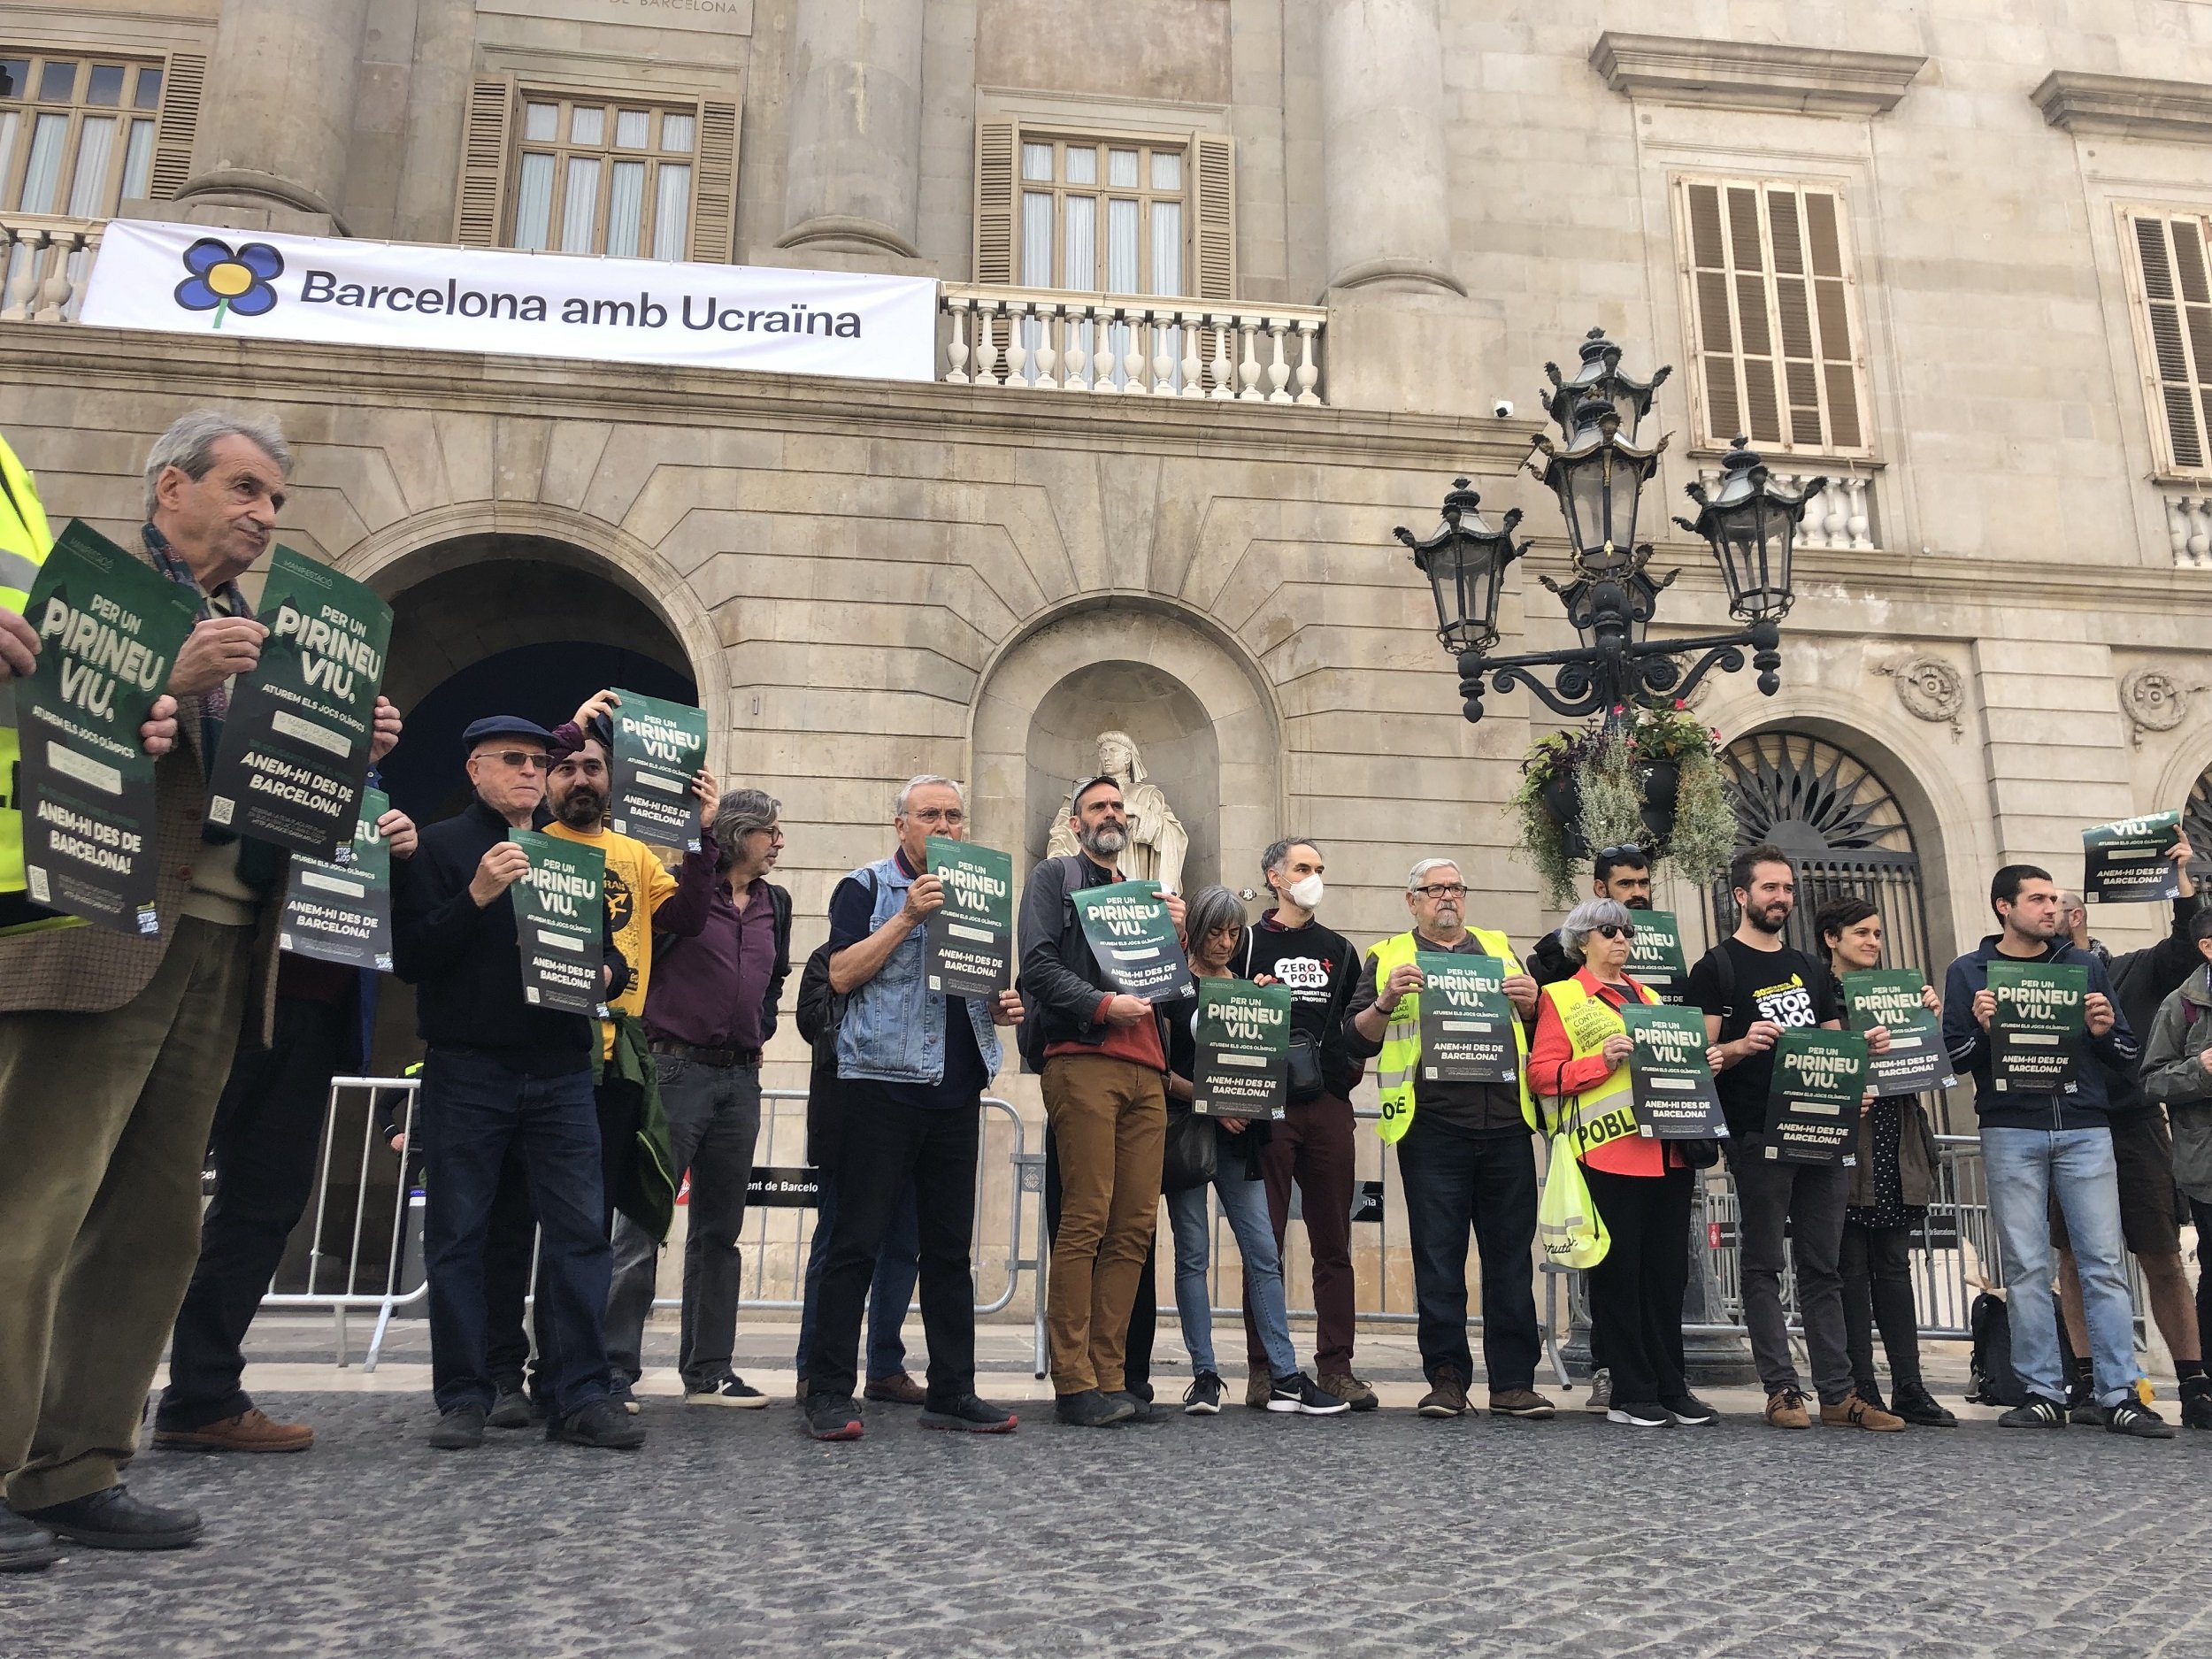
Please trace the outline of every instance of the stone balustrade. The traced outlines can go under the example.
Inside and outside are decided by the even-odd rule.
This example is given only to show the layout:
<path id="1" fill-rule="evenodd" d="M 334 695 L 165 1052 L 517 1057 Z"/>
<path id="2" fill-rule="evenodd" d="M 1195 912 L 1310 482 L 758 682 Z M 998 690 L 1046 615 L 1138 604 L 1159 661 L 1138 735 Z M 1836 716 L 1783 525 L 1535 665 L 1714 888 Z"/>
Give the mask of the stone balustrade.
<path id="1" fill-rule="evenodd" d="M 941 290 L 941 309 L 949 323 L 943 340 L 945 381 L 1103 395 L 1139 395 L 1319 405 L 1321 337 L 1328 313 L 1322 310 L 1284 306 L 1247 307 L 1173 299 L 1156 300 L 1034 289 L 947 285 Z"/>
<path id="2" fill-rule="evenodd" d="M 77 304 L 99 244 L 104 221 L 19 213 L 0 213 L 0 321 L 52 323 L 74 321 Z"/>
<path id="3" fill-rule="evenodd" d="M 2183 568 L 2212 569 L 2212 496 L 2200 491 L 2196 493 L 2171 493 L 2164 497 L 2168 532 L 2175 566 Z"/>
<path id="4" fill-rule="evenodd" d="M 1874 511 L 1873 478 L 1859 475 L 1829 476 L 1821 491 L 1807 503 L 1796 544 L 1799 548 L 1817 550 L 1875 550 L 1882 545 Z M 1818 472 L 1792 472 L 1777 467 L 1770 469 L 1775 486 L 1795 493 Z M 1721 475 L 1717 467 L 1700 466 L 1699 478 L 1709 491 L 1718 489 Z"/>

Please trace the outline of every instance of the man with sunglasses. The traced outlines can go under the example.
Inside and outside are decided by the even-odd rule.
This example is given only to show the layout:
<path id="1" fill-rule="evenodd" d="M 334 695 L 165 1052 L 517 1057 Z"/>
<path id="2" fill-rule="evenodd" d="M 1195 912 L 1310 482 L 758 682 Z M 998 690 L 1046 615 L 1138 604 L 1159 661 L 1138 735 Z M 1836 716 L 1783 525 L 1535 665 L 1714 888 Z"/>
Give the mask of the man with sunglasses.
<path id="1" fill-rule="evenodd" d="M 1430 1388 L 1417 1408 L 1425 1417 L 1451 1417 L 1468 1411 L 1473 1359 L 1467 1338 L 1466 1253 L 1471 1229 L 1481 1259 L 1483 1338 L 1491 1414 L 1533 1420 L 1553 1417 L 1555 1407 L 1532 1386 L 1540 1349 L 1530 1256 L 1537 1226 L 1538 1188 L 1532 1136 L 1539 1126 L 1527 1079 L 1527 1025 L 1536 1013 L 1540 987 L 1525 972 L 1503 932 L 1466 926 L 1467 889 L 1454 860 L 1427 857 L 1412 866 L 1405 893 L 1412 927 L 1371 949 L 1351 997 L 1344 1028 L 1347 1050 L 1356 1058 L 1376 1058 L 1383 1114 L 1378 1131 L 1397 1148 L 1411 1240 L 1420 1354 Z M 1503 964 L 1503 989 L 1514 1009 L 1520 1075 L 1512 1082 L 1440 1080 L 1422 1064 L 1417 1002 L 1424 981 L 1416 956 L 1423 952 L 1489 956 Z"/>
<path id="2" fill-rule="evenodd" d="M 1652 910 L 1652 867 L 1649 854 L 1640 846 L 1632 842 L 1601 848 L 1594 856 L 1590 892 L 1594 897 L 1613 899 L 1634 912 Z M 1571 978 L 1580 965 L 1566 956 L 1558 930 L 1552 931 L 1533 945 L 1526 960 L 1530 974 L 1540 987 Z"/>
<path id="3" fill-rule="evenodd" d="M 424 1233 L 432 1331 L 434 1395 L 442 1415 L 429 1443 L 453 1451 L 479 1446 L 496 1393 L 488 1367 L 485 1245 L 495 1196 L 510 1150 L 519 1150 L 542 1235 L 538 1296 L 547 1302 L 555 1339 L 548 1439 L 609 1448 L 635 1449 L 644 1432 L 612 1400 L 602 1326 L 611 1276 L 594 1086 L 601 1033 L 591 1017 L 534 1006 L 525 997 L 517 918 L 509 889 L 528 872 L 528 856 L 508 833 L 531 826 L 545 795 L 551 734 L 515 716 L 477 720 L 463 733 L 474 800 L 459 814 L 421 832 L 416 856 L 395 866 L 395 959 L 399 977 L 418 987 L 418 1030 L 426 1047 L 422 1093 L 428 1206 Z M 619 995 L 629 976 L 604 927 L 602 995 Z"/>
<path id="4" fill-rule="evenodd" d="M 1905 1421 L 1857 1394 L 1848 1359 L 1839 1257 L 1849 1183 L 1843 1164 L 1797 1164 L 1765 1156 L 1765 1133 L 1776 1041 L 1787 1027 L 1841 1028 L 1843 1009 L 1841 986 L 1829 967 L 1782 941 L 1795 895 L 1795 869 L 1780 849 L 1764 844 L 1740 851 L 1727 878 L 1740 919 L 1734 933 L 1700 958 L 1687 979 L 1687 1002 L 1703 1010 L 1709 1040 L 1720 1047 L 1716 1084 L 1730 1133 L 1724 1148 L 1740 1203 L 1745 1320 L 1757 1371 L 1768 1394 L 1764 1419 L 1775 1428 L 1806 1429 L 1812 1420 L 1792 1356 L 1780 1290 L 1786 1241 L 1823 1425 L 1901 1431 Z M 1878 1026 L 1867 1034 L 1873 1052 L 1886 1051 L 1888 1033 Z"/>

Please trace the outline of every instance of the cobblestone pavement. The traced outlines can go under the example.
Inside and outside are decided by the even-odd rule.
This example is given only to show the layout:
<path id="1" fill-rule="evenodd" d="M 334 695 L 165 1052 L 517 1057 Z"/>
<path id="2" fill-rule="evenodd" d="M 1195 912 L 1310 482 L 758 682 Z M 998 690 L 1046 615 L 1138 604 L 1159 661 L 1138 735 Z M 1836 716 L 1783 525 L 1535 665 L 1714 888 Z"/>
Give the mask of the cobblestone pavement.
<path id="1" fill-rule="evenodd" d="M 1707 1431 L 1633 1432 L 1571 1411 L 1552 1424 L 1420 1420 L 1404 1410 L 1316 1421 L 1248 1411 L 1090 1432 L 1057 1427 L 1037 1409 L 1010 1438 L 922 1433 L 905 1408 L 871 1407 L 864 1440 L 822 1447 L 804 1440 L 787 1401 L 747 1414 L 649 1402 L 649 1447 L 626 1456 L 495 1432 L 477 1454 L 433 1453 L 422 1394 L 272 1397 L 271 1408 L 315 1423 L 319 1443 L 305 1456 L 223 1459 L 148 1452 L 129 1472 L 147 1494 L 202 1506 L 209 1536 L 195 1551 L 137 1557 L 74 1550 L 44 1575 L 0 1581 L 0 1650 L 11 1659 L 273 1655 L 1872 1655 L 2197 1659 L 2212 1652 L 2212 1435 L 2144 1444 L 2088 1430 L 1781 1433 L 1741 1418 Z"/>

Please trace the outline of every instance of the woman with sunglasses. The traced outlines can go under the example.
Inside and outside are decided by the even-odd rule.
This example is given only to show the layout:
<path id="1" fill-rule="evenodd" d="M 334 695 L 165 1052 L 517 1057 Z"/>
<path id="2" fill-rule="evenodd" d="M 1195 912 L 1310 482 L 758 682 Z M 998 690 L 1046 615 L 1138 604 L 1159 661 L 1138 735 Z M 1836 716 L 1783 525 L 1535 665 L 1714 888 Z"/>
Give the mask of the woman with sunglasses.
<path id="1" fill-rule="evenodd" d="M 1847 1351 L 1858 1397 L 1881 1406 L 1873 1363 L 1873 1331 L 1878 1325 L 1893 1388 L 1886 1408 L 1910 1425 L 1955 1428 L 1957 1417 L 1932 1396 L 1924 1386 L 1917 1342 L 1917 1317 L 1909 1267 L 1912 1233 L 1923 1227 L 1934 1191 L 1938 1156 L 1933 1131 L 1919 1095 L 1878 1097 L 1862 1117 L 1839 1256 Z M 1880 966 L 1884 929 L 1876 905 L 1856 895 L 1832 900 L 1817 914 L 1816 926 L 1836 978 Z M 1923 1005 L 1939 1016 L 1942 1003 L 1933 987 L 1923 985 Z"/>
<path id="2" fill-rule="evenodd" d="M 1187 1415 L 1217 1415 L 1225 1386 L 1216 1368 L 1209 1274 L 1210 1236 L 1209 1191 L 1216 1193 L 1238 1244 L 1252 1307 L 1271 1376 L 1265 1407 L 1274 1412 L 1332 1415 L 1348 1410 L 1350 1402 L 1322 1389 L 1300 1371 L 1287 1324 L 1286 1294 L 1259 1158 L 1271 1133 L 1268 1123 L 1223 1118 L 1216 1120 L 1217 1165 L 1214 1180 L 1166 1194 L 1175 1249 L 1175 1293 L 1183 1336 L 1195 1375 L 1183 1402 Z M 1196 979 L 1235 978 L 1227 965 L 1241 949 L 1247 923 L 1242 902 L 1226 887 L 1210 885 L 1190 899 L 1186 914 L 1190 964 Z M 1169 1006 L 1169 1113 L 1188 1116 L 1194 1094 L 1199 1001 L 1195 986 L 1191 995 Z"/>
<path id="3" fill-rule="evenodd" d="M 1562 946 L 1580 966 L 1571 977 L 1544 987 L 1530 1057 L 1531 1077 L 1581 1164 L 1594 1204 L 1611 1239 L 1606 1256 L 1588 1275 L 1594 1326 L 1601 1330 L 1613 1384 L 1608 1421 L 1638 1427 L 1701 1426 L 1714 1422 L 1714 1409 L 1688 1391 L 1684 1368 L 1681 1311 L 1688 1269 L 1688 1229 L 1694 1176 L 1681 1143 L 1643 1139 L 1635 1123 L 1627 1063 L 1633 1048 L 1618 1010 L 1630 1002 L 1656 1003 L 1660 999 L 1625 972 L 1635 929 L 1631 910 L 1613 899 L 1591 899 L 1574 907 L 1559 929 Z"/>

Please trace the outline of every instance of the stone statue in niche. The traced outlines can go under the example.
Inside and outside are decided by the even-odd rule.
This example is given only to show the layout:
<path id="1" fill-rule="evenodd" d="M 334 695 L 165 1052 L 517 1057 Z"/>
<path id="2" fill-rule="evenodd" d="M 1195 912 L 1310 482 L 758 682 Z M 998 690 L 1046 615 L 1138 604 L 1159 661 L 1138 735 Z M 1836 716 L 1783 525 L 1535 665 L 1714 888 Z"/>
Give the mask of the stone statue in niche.
<path id="1" fill-rule="evenodd" d="M 1134 741 L 1125 732 L 1108 731 L 1098 734 L 1096 776 L 1112 776 L 1121 787 L 1128 827 L 1128 844 L 1118 857 L 1125 879 L 1156 881 L 1170 890 L 1179 892 L 1190 839 L 1160 787 L 1150 782 Z M 1053 826 L 1047 848 L 1048 856 L 1068 856 L 1080 850 L 1068 823 L 1073 809 L 1071 788 Z"/>

